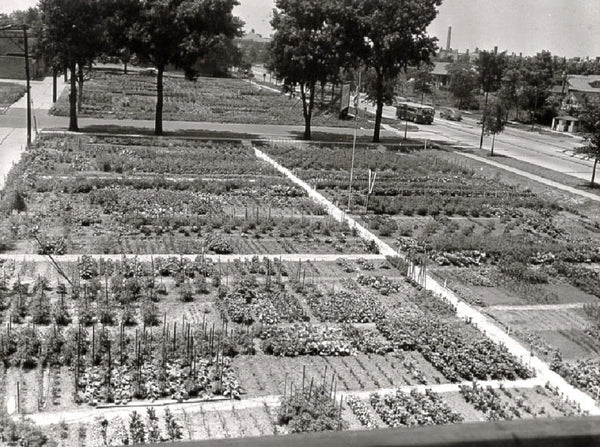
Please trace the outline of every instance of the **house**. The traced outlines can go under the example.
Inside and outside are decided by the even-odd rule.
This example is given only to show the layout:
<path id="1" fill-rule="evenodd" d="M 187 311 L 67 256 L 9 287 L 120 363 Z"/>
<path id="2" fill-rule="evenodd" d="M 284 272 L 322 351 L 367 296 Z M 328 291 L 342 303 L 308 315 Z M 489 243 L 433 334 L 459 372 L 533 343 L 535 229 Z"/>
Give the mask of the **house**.
<path id="1" fill-rule="evenodd" d="M 552 93 L 562 97 L 562 102 L 561 109 L 570 113 L 579 110 L 585 98 L 600 97 L 600 75 L 567 75 L 562 80 L 561 84 L 553 86 Z"/>
<path id="2" fill-rule="evenodd" d="M 23 31 L 18 29 L 0 30 L 0 78 L 9 79 L 25 79 L 24 40 Z M 29 59 L 30 73 L 31 79 L 45 75 L 45 64 L 41 61 L 31 56 L 33 48 L 36 42 L 36 38 L 28 38 L 28 51 L 30 55 Z"/>
<path id="3" fill-rule="evenodd" d="M 448 67 L 452 64 L 448 62 L 439 62 L 435 61 L 433 69 L 431 73 L 434 80 L 435 85 L 437 89 L 443 86 L 447 86 L 450 81 L 450 76 L 448 72 Z"/>

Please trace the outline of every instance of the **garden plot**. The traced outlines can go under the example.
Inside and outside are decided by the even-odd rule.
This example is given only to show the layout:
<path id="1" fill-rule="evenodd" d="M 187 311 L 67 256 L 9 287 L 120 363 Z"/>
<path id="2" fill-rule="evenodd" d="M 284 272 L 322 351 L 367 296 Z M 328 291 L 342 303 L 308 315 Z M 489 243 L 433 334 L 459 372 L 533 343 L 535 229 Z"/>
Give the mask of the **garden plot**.
<path id="1" fill-rule="evenodd" d="M 291 184 L 265 163 L 256 159 L 252 150 L 236 142 L 219 142 L 127 137 L 68 137 L 46 136 L 27 152 L 18 166 L 12 171 L 10 185 L 3 197 L 2 208 L 6 217 L 1 228 L 0 250 L 18 252 L 37 252 L 45 254 L 86 253 L 129 253 L 133 254 L 174 253 L 262 254 L 272 253 L 366 253 L 374 248 L 363 243 L 350 228 L 326 216 L 323 209 L 310 201 L 304 192 Z"/>
<path id="2" fill-rule="evenodd" d="M 190 399 L 235 398 L 281 394 L 304 375 L 330 375 L 339 391 L 368 391 L 398 386 L 494 379 L 509 380 L 532 377 L 532 373 L 502 347 L 496 345 L 454 315 L 455 310 L 430 293 L 418 289 L 391 265 L 378 270 L 391 272 L 391 277 L 370 274 L 376 270 L 366 270 L 352 278 L 337 275 L 335 269 L 361 271 L 367 264 L 364 259 L 331 263 L 326 268 L 336 279 L 301 274 L 301 265 L 256 257 L 224 265 L 206 258 L 156 257 L 149 262 L 131 258 L 115 260 L 82 256 L 78 262 L 59 262 L 53 267 L 44 262 L 3 261 L 0 345 L 5 366 L 8 389 L 15 390 L 18 380 L 23 390 L 19 400 L 23 412 L 56 411 L 75 404 L 122 405 L 132 401 L 186 401 Z M 304 263 L 305 267 L 320 271 L 318 262 Z"/>
<path id="3" fill-rule="evenodd" d="M 192 82 L 179 77 L 165 76 L 164 81 L 164 106 L 163 117 L 167 120 L 219 122 L 258 124 L 276 124 L 303 125 L 302 104 L 299 98 L 291 98 L 245 80 L 226 78 L 219 79 L 201 77 Z M 125 74 L 94 71 L 91 79 L 85 83 L 83 91 L 83 102 L 80 116 L 126 119 L 154 119 L 156 99 L 156 81 L 154 77 L 136 74 Z M 331 111 L 326 107 L 320 109 L 316 100 L 312 121 L 313 126 L 348 126 L 348 120 L 340 120 L 337 111 Z M 50 112 L 57 115 L 68 116 L 68 92 L 66 89 Z M 362 127 L 373 127 L 364 116 L 358 120 Z"/>

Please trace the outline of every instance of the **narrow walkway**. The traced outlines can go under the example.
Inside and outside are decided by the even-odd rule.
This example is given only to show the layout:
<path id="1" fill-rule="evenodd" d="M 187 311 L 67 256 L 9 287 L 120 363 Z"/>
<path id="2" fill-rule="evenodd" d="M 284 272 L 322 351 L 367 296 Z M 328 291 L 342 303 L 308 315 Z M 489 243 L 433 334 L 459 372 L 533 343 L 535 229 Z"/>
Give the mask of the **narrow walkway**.
<path id="1" fill-rule="evenodd" d="M 580 309 L 584 307 L 586 303 L 566 303 L 564 304 L 551 304 L 529 305 L 499 305 L 489 306 L 484 309 L 488 310 L 511 311 L 548 311 L 559 310 Z"/>
<path id="2" fill-rule="evenodd" d="M 545 185 L 580 196 L 593 201 L 600 202 L 600 195 L 594 194 L 553 181 L 531 173 L 496 162 L 486 158 L 475 155 L 462 152 L 455 152 L 460 155 L 504 170 L 536 181 Z"/>
<path id="3" fill-rule="evenodd" d="M 457 315 L 465 320 L 470 322 L 492 341 L 498 344 L 505 346 L 512 355 L 521 360 L 523 364 L 528 365 L 536 372 L 537 377 L 557 388 L 567 398 L 579 404 L 582 409 L 592 415 L 600 415 L 600 410 L 592 397 L 570 385 L 559 375 L 550 370 L 548 365 L 494 324 L 478 311 L 459 299 L 454 293 L 444 287 L 428 275 L 426 275 L 423 286 L 445 299 L 457 309 Z M 338 220 L 347 222 L 351 227 L 355 227 L 360 235 L 366 239 L 375 241 L 381 253 L 391 256 L 403 256 L 362 226 L 306 183 L 293 174 L 290 170 L 284 167 L 266 154 L 255 148 L 257 157 L 268 162 L 285 175 L 292 181 L 306 190 L 308 194 L 321 204 Z M 412 270 L 415 278 L 421 278 L 421 273 L 419 267 L 415 266 Z"/>
<path id="4" fill-rule="evenodd" d="M 362 254 L 358 253 L 352 254 L 337 253 L 327 254 L 311 254 L 293 253 L 271 254 L 262 253 L 254 254 L 229 254 L 225 255 L 209 254 L 170 254 L 92 254 L 86 255 L 96 259 L 100 259 L 118 261 L 125 259 L 136 259 L 142 262 L 150 262 L 154 259 L 165 257 L 173 257 L 191 260 L 201 257 L 214 262 L 232 262 L 235 260 L 248 261 L 255 257 L 266 258 L 273 260 L 279 260 L 283 262 L 334 262 L 339 259 L 352 260 L 364 259 L 367 260 L 386 260 L 385 256 L 381 254 Z M 0 260 L 9 260 L 17 262 L 44 262 L 49 261 L 48 256 L 36 254 L 0 254 Z M 76 262 L 81 258 L 82 254 L 68 254 L 66 255 L 52 255 L 53 259 L 58 262 Z"/>
<path id="5" fill-rule="evenodd" d="M 174 412 L 183 410 L 192 411 L 200 409 L 204 412 L 226 411 L 268 407 L 279 407 L 282 395 L 269 395 L 238 400 L 225 400 L 181 402 L 167 401 L 151 403 L 133 402 L 129 405 L 117 406 L 106 408 L 85 407 L 70 411 L 42 412 L 24 415 L 40 427 L 64 422 L 70 424 L 81 422 L 89 422 L 98 417 L 104 417 L 108 419 L 119 417 L 125 420 L 129 417 L 130 413 L 135 410 L 139 411 L 149 407 L 159 408 L 164 407 Z M 392 394 L 398 390 L 407 393 L 414 390 L 420 393 L 430 390 L 437 393 L 458 393 L 461 386 L 472 386 L 474 382 L 467 381 L 459 383 L 454 383 L 423 385 L 407 385 L 396 388 L 375 389 L 369 390 L 338 392 L 337 396 L 345 401 L 348 397 L 352 396 L 365 399 L 375 392 L 382 394 Z M 485 381 L 477 382 L 478 386 L 496 389 L 502 387 L 507 389 L 524 388 L 532 388 L 536 386 L 545 386 L 538 378 L 524 380 L 508 381 Z"/>

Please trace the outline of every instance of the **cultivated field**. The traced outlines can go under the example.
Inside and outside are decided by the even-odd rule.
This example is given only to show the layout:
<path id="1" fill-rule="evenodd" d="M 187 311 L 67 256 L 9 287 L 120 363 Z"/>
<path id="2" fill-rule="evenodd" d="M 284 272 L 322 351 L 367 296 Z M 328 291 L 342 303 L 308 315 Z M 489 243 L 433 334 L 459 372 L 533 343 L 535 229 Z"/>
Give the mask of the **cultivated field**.
<path id="1" fill-rule="evenodd" d="M 457 309 L 422 286 L 425 278 L 414 278 L 409 271 L 416 263 L 546 361 L 568 381 L 598 399 L 600 336 L 600 227 L 589 204 L 566 203 L 477 169 L 448 151 L 360 145 L 355 154 L 350 215 L 407 257 L 381 256 L 377 242 L 360 239 L 358 229 L 335 220 L 298 185 L 257 156 L 257 150 L 266 152 L 342 209 L 348 205 L 351 149 L 343 144 L 318 145 L 153 137 L 72 135 L 43 133 L 10 173 L 0 200 L 0 359 L 0 423 L 21 412 L 40 425 L 62 445 L 90 446 L 181 439 L 204 439 L 281 434 L 307 429 L 295 409 L 304 407 L 329 429 L 355 429 L 578 415 L 584 412 L 531 368 L 531 358 L 517 358 L 507 346 L 494 343 L 478 326 L 457 316 Z M 114 112 L 113 98 L 98 90 L 96 113 Z M 118 83 L 108 75 L 98 75 L 105 91 Z M 150 97 L 148 84 L 138 84 L 139 97 Z M 227 105 L 215 81 L 216 103 Z M 195 90 L 181 97 L 195 100 Z M 132 83 L 142 76 L 123 77 Z"/>
<path id="2" fill-rule="evenodd" d="M 273 90 L 242 79 L 228 78 L 199 78 L 195 81 L 189 81 L 181 77 L 164 77 L 164 120 L 263 124 L 304 125 L 301 98 L 290 98 Z M 154 76 L 94 71 L 91 80 L 85 82 L 81 116 L 104 118 L 135 119 L 153 119 L 156 101 L 156 81 Z M 329 111 L 326 105 L 320 109 L 321 99 L 317 97 L 312 122 L 313 126 L 321 126 L 346 127 L 352 125 L 352 121 L 339 119 L 337 110 Z M 68 116 L 68 91 L 65 91 L 51 111 L 55 115 Z M 373 127 L 365 117 L 361 116 L 358 124 L 363 127 Z M 323 100 L 325 104 L 329 103 L 330 93 Z"/>

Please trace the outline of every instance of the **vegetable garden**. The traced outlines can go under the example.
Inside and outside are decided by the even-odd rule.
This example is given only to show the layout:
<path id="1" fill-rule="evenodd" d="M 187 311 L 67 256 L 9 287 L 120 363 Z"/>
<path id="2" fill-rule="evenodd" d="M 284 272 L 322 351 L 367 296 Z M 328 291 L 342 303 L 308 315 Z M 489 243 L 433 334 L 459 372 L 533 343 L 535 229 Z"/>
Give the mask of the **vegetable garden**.
<path id="1" fill-rule="evenodd" d="M 164 81 L 164 120 L 272 124 L 303 125 L 302 106 L 299 98 L 291 98 L 280 93 L 245 80 L 232 78 L 199 78 L 194 81 L 189 81 L 180 77 L 165 76 Z M 92 72 L 91 79 L 84 84 L 82 108 L 79 115 L 101 118 L 132 119 L 153 119 L 156 100 L 156 81 L 154 76 L 105 72 L 96 70 Z M 348 127 L 348 120 L 339 119 L 337 110 L 331 111 L 326 106 L 319 108 L 320 100 L 316 98 L 312 125 Z M 51 111 L 54 115 L 68 116 L 68 91 L 64 91 Z M 362 127 L 372 127 L 364 116 L 359 121 Z"/>
<path id="2" fill-rule="evenodd" d="M 529 366 L 456 315 L 456 309 L 407 276 L 408 262 L 376 255 L 376 246 L 361 241 L 356 230 L 333 220 L 300 189 L 256 157 L 247 142 L 135 137 L 43 135 L 11 172 L 1 199 L 2 213 L 0 271 L 0 345 L 2 406 L 29 415 L 99 407 L 117 411 L 132 403 L 181 405 L 201 401 L 215 410 L 179 410 L 158 424 L 156 415 L 141 414 L 65 428 L 65 438 L 81 445 L 100 445 L 110 439 L 188 439 L 285 433 L 305 430 L 418 425 L 579 414 L 581 410 L 563 400 L 552 387 L 541 387 Z M 478 306 L 487 306 L 488 314 L 538 351 L 546 348 L 546 356 L 567 380 L 593 394 L 598 390 L 589 386 L 598 371 L 597 361 L 563 359 L 546 338 L 556 314 L 590 338 L 597 337 L 599 323 L 593 264 L 600 255 L 585 239 L 594 237 L 593 226 L 587 226 L 580 239 L 568 238 L 557 223 L 559 215 L 573 213 L 529 192 L 478 175 L 452 163 L 443 151 L 409 152 L 370 148 L 357 154 L 352 212 L 363 222 Z M 333 201 L 343 203 L 347 193 L 348 151 L 343 146 L 322 148 L 262 146 Z M 568 302 L 554 293 L 558 284 L 578 291 L 590 303 L 583 307 L 560 309 L 545 320 L 534 305 Z M 531 331 L 519 323 L 520 310 L 496 309 L 481 290 L 501 289 L 517 306 L 532 303 Z M 234 407 L 238 399 L 261 407 L 261 421 L 249 422 L 251 412 Z M 380 169 L 372 193 L 362 199 L 369 170 Z M 335 261 L 305 260 L 320 254 L 330 254 Z M 527 389 L 510 386 L 515 379 L 531 385 Z"/>

